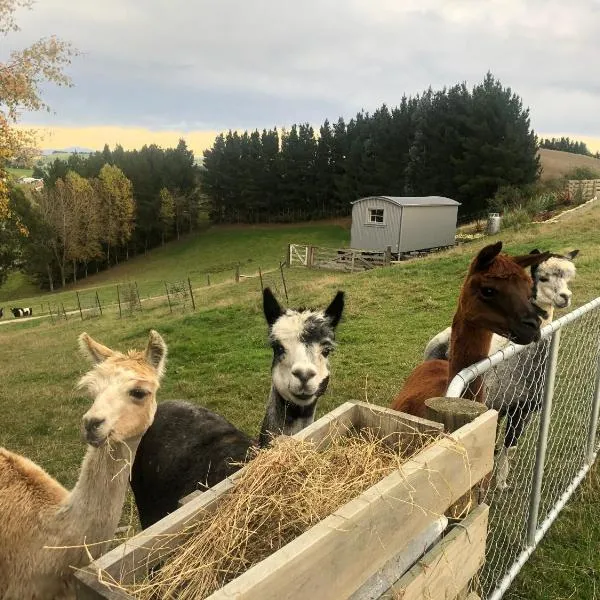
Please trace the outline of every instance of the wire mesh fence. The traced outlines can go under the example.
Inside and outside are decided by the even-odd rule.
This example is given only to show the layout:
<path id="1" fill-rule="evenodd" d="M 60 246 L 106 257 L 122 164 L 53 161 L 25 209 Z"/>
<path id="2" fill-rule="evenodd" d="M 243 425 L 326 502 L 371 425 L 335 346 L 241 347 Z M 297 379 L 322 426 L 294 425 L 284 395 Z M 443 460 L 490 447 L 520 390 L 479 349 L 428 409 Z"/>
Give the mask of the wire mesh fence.
<path id="1" fill-rule="evenodd" d="M 489 358 L 461 372 L 449 386 L 448 397 L 465 396 L 469 388 L 473 391 L 483 385 L 486 405 L 499 411 L 495 464 L 491 479 L 481 492 L 480 500 L 491 506 L 485 563 L 480 572 L 477 591 L 487 600 L 499 600 L 593 462 L 598 449 L 597 423 L 600 398 L 600 297 L 545 327 L 538 343 L 523 348 L 509 344 Z"/>

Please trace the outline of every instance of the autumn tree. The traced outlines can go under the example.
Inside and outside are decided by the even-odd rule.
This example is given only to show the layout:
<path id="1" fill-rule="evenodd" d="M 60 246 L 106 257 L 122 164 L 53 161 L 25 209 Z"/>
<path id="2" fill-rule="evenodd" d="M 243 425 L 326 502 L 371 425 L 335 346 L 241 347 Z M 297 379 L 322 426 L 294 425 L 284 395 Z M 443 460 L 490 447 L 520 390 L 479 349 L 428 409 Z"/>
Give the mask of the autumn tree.
<path id="1" fill-rule="evenodd" d="M 106 163 L 100 170 L 97 187 L 100 198 L 99 210 L 101 218 L 102 239 L 106 246 L 106 260 L 110 267 L 111 248 L 114 252 L 115 259 L 118 264 L 118 248 L 125 247 L 131 238 L 134 229 L 135 219 L 135 207 L 132 184 L 120 168 Z"/>
<path id="2" fill-rule="evenodd" d="M 5 62 L 0 61 L 0 222 L 10 218 L 8 180 L 5 166 L 10 159 L 22 153 L 24 148 L 35 146 L 35 134 L 31 131 L 22 130 L 15 128 L 21 111 L 36 111 L 48 109 L 41 96 L 41 85 L 48 82 L 62 86 L 71 84 L 69 77 L 64 73 L 64 69 L 70 62 L 76 52 L 69 43 L 52 36 L 39 40 L 27 48 L 11 52 Z M 20 8 L 30 9 L 34 0 L 0 0 L 0 37 L 5 37 L 11 33 L 19 30 L 15 18 L 16 11 Z"/>

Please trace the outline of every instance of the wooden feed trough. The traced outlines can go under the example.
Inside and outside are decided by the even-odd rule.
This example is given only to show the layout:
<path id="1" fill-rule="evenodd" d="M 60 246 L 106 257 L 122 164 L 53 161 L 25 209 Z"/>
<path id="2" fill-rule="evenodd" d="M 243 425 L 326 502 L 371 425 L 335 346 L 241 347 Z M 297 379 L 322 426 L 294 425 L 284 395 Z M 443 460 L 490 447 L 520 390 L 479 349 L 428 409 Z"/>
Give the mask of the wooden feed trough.
<path id="1" fill-rule="evenodd" d="M 210 600 L 238 599 L 243 600 L 301 600 L 313 598 L 321 600 L 395 598 L 450 599 L 467 596 L 462 591 L 483 563 L 487 530 L 487 505 L 477 506 L 454 528 L 441 538 L 448 523 L 445 513 L 470 496 L 472 489 L 492 471 L 497 412 L 489 410 L 421 450 L 399 468 L 298 537 L 209 596 Z M 205 492 L 190 495 L 176 511 L 106 554 L 75 575 L 78 600 L 135 600 L 132 595 L 104 583 L 113 580 L 128 585 L 143 578 L 160 560 L 165 548 L 179 545 L 178 533 L 216 506 L 234 486 L 246 467 Z M 415 439 L 415 431 L 431 436 L 439 434 L 445 427 L 441 424 L 363 402 L 347 402 L 293 437 L 326 444 L 332 431 L 343 429 L 349 432 L 369 428 L 383 438 L 397 433 L 398 441 Z"/>

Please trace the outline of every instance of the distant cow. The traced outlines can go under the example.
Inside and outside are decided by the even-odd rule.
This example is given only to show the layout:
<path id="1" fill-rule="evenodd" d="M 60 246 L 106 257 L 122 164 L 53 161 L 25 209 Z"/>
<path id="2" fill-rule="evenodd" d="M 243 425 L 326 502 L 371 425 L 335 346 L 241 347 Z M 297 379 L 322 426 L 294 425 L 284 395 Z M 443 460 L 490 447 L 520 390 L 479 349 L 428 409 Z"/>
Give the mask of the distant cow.
<path id="1" fill-rule="evenodd" d="M 24 308 L 11 308 L 11 312 L 12 312 L 15 318 L 23 317 L 28 316 L 32 316 L 32 309 L 31 307 L 28 307 Z"/>

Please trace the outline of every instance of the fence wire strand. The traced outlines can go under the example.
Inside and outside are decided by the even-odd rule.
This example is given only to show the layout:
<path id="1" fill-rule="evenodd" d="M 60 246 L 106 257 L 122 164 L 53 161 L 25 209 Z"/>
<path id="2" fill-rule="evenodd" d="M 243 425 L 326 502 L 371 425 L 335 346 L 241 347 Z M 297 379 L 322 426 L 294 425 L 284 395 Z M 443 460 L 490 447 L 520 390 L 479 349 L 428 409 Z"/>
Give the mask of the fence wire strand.
<path id="1" fill-rule="evenodd" d="M 495 465 L 489 485 L 481 491 L 480 500 L 490 506 L 489 524 L 485 563 L 479 574 L 478 582 L 482 599 L 490 597 L 528 546 L 528 523 L 540 429 L 540 421 L 548 375 L 550 338 L 545 338 L 487 370 L 481 378 L 487 405 L 499 411 Z M 555 376 L 538 516 L 535 526 L 537 532 L 565 491 L 577 476 L 587 461 L 588 436 L 600 356 L 600 306 L 595 308 L 562 326 Z M 510 447 L 507 478 L 503 456 L 505 446 Z M 600 441 L 598 433 L 595 442 L 596 450 Z"/>

